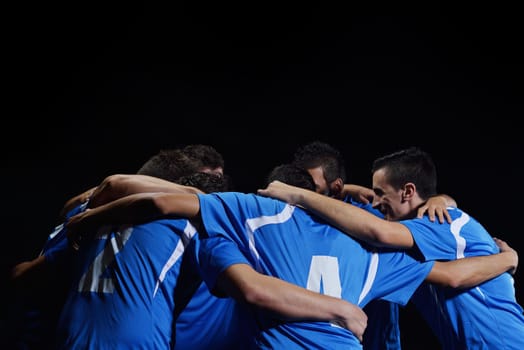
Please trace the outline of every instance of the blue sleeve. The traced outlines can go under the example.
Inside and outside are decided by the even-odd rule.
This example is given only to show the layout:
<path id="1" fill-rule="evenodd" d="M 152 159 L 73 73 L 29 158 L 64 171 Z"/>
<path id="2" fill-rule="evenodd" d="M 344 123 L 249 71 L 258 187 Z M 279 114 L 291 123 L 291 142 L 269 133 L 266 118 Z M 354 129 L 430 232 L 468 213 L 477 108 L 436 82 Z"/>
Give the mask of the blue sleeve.
<path id="1" fill-rule="evenodd" d="M 236 264 L 249 264 L 248 260 L 245 257 L 240 251 L 235 243 L 228 239 L 220 236 L 216 236 L 209 238 L 201 239 L 199 243 L 198 252 L 198 256 L 202 277 L 210 290 L 214 290 L 219 275 L 230 266 Z"/>
<path id="2" fill-rule="evenodd" d="M 242 209 L 235 200 L 229 200 L 225 206 L 223 199 L 217 194 L 207 194 L 203 195 L 199 195 L 200 211 L 203 223 L 209 236 L 217 236 L 215 235 L 227 236 L 234 238 L 231 233 L 243 232 L 245 230 L 244 225 L 244 221 L 241 216 L 242 214 Z M 232 195 L 227 197 L 233 197 Z"/>
<path id="3" fill-rule="evenodd" d="M 410 231 L 417 246 L 424 256 L 426 260 L 453 260 L 469 256 L 474 256 L 494 254 L 500 252 L 489 233 L 478 222 L 465 213 L 457 209 L 453 209 L 450 214 L 452 217 L 452 224 L 446 223 L 431 222 L 427 216 L 420 219 L 407 220 L 401 221 Z"/>
<path id="4" fill-rule="evenodd" d="M 69 247 L 69 242 L 67 238 L 67 231 L 65 222 L 55 227 L 53 231 L 49 236 L 42 249 L 42 253 L 45 257 L 46 263 L 50 263 L 54 264 L 59 263 L 64 259 L 64 256 L 68 256 L 70 248 Z M 85 211 L 88 201 L 70 210 L 66 215 L 66 221 L 73 216 L 81 212 Z"/>
<path id="5" fill-rule="evenodd" d="M 46 263 L 55 264 L 60 264 L 66 256 L 69 256 L 70 249 L 68 240 L 66 234 L 67 230 L 65 229 L 64 225 L 58 225 L 53 233 L 49 235 L 48 239 L 44 245 L 43 249 L 41 254 L 44 255 Z"/>
<path id="6" fill-rule="evenodd" d="M 373 275 L 373 285 L 365 299 L 365 303 L 372 299 L 382 299 L 402 305 L 406 305 L 409 300 L 418 287 L 422 284 L 434 265 L 433 261 L 423 263 L 416 260 L 404 252 L 389 250 L 376 254 L 377 260 L 371 265 L 376 267 L 375 271 L 372 269 Z"/>

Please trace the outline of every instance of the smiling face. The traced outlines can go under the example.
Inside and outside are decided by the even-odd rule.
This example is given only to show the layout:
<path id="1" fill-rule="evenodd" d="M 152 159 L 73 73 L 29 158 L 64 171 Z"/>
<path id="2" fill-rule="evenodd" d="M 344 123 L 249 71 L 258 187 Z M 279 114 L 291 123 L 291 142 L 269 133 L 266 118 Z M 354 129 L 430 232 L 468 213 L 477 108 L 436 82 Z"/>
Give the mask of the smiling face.
<path id="1" fill-rule="evenodd" d="M 373 163 L 372 168 L 372 186 L 375 194 L 373 203 L 373 207 L 381 211 L 387 220 L 394 221 L 415 218 L 419 207 L 430 197 L 437 193 L 436 189 L 437 181 L 435 165 L 429 154 L 416 147 L 407 148 L 376 159 Z"/>
<path id="2" fill-rule="evenodd" d="M 406 218 L 412 213 L 411 204 L 409 198 L 411 198 L 409 188 L 405 185 L 399 189 L 395 189 L 387 180 L 387 173 L 384 167 L 373 173 L 372 182 L 373 190 L 375 194 L 373 201 L 373 207 L 381 211 L 384 215 L 386 220 L 393 221 L 401 220 Z"/>

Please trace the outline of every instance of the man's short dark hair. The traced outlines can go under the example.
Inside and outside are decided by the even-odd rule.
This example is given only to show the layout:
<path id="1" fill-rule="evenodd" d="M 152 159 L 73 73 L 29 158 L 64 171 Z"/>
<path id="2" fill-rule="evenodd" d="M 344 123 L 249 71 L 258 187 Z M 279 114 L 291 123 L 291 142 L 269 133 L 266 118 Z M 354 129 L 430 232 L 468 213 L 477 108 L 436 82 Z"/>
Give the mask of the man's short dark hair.
<path id="1" fill-rule="evenodd" d="M 315 191 L 315 184 L 313 179 L 308 171 L 295 165 L 290 163 L 286 163 L 277 166 L 271 171 L 267 177 L 266 182 L 266 186 L 273 181 L 277 180 L 287 184 Z"/>

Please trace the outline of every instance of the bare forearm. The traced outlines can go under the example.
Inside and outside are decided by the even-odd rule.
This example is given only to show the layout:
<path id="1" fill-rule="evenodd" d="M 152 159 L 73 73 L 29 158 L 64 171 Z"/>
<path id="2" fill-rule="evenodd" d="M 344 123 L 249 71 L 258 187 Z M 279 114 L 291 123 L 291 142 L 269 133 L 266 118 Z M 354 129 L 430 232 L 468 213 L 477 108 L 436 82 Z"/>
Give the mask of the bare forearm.
<path id="1" fill-rule="evenodd" d="M 377 217 L 360 208 L 336 199 L 307 190 L 293 186 L 288 185 L 279 181 L 272 181 L 267 188 L 258 190 L 259 194 L 282 200 L 288 203 L 302 207 L 307 209 L 326 220 L 329 223 L 337 227 L 346 234 L 369 243 L 376 246 L 382 246 L 402 248 L 409 248 L 413 246 L 413 240 L 410 232 L 405 226 L 398 223 L 390 222 Z"/>
<path id="2" fill-rule="evenodd" d="M 92 208 L 105 204 L 112 201 L 132 194 L 141 193 L 163 192 L 168 193 L 202 193 L 201 191 L 193 187 L 185 186 L 158 178 L 144 175 L 128 175 L 119 174 L 109 176 L 101 183 L 93 194 L 90 204 Z"/>
<path id="3" fill-rule="evenodd" d="M 233 297 L 238 301 L 248 303 L 272 313 L 285 321 L 318 321 L 331 322 L 350 330 L 360 339 L 367 324 L 367 317 L 361 308 L 341 299 L 317 293 L 273 277 L 260 274 L 247 265 L 243 264 L 235 264 L 225 270 L 218 282 L 219 288 L 228 295 Z"/>
<path id="4" fill-rule="evenodd" d="M 26 278 L 32 274 L 39 273 L 45 263 L 45 258 L 42 254 L 37 257 L 29 261 L 25 261 L 17 264 L 12 268 L 11 273 L 11 278 L 13 281 L 20 280 Z"/>
<path id="5" fill-rule="evenodd" d="M 372 214 L 353 205 L 321 195 L 311 191 L 304 190 L 297 199 L 297 205 L 305 207 L 335 226 L 345 233 L 353 237 L 367 242 L 375 246 L 383 247 L 406 248 L 412 247 L 414 243 L 410 231 L 403 225 L 397 223 L 384 220 Z"/>
<path id="6" fill-rule="evenodd" d="M 283 318 L 287 320 L 304 320 L 333 321 L 341 318 L 340 299 L 327 296 L 312 292 L 281 280 L 266 276 L 261 275 L 260 278 L 266 280 L 262 283 L 266 286 L 257 290 L 247 295 L 246 301 L 257 306 L 274 312 L 278 314 Z"/>
<path id="7" fill-rule="evenodd" d="M 502 253 L 485 256 L 472 257 L 445 262 L 436 262 L 426 281 L 453 288 L 470 288 L 476 286 L 516 267 L 515 253 L 511 252 L 502 252 Z"/>
<path id="8" fill-rule="evenodd" d="M 185 217 L 191 219 L 197 216 L 199 212 L 199 204 L 198 197 L 193 194 L 140 193 L 124 197 L 76 215 L 71 218 L 67 224 L 68 230 L 72 233 L 80 231 L 91 232 L 104 225 L 112 224 L 116 225 L 125 224 L 136 224 L 156 219 L 160 217 L 174 216 Z"/>
<path id="9" fill-rule="evenodd" d="M 152 194 L 145 193 L 127 196 L 83 212 L 72 217 L 66 224 L 69 236 L 74 236 L 78 232 L 86 233 L 96 231 L 99 227 L 110 224 L 114 225 L 127 224 L 135 224 L 151 220 L 162 215 L 155 204 L 154 197 Z"/>

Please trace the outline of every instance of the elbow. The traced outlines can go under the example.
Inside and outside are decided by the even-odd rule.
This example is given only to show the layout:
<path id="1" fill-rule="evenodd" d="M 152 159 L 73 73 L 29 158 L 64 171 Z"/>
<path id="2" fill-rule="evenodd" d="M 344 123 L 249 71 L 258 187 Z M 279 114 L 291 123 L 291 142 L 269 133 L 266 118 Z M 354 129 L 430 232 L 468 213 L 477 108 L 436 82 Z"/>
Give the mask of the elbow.
<path id="1" fill-rule="evenodd" d="M 166 216 L 172 214 L 172 209 L 169 205 L 168 200 L 166 194 L 160 193 L 154 193 L 156 194 L 152 194 L 150 202 L 149 201 L 150 206 L 150 210 L 157 213 L 158 215 L 162 216 Z"/>
<path id="2" fill-rule="evenodd" d="M 93 193 L 91 197 L 91 207 L 99 206 L 111 201 L 119 197 L 117 190 L 125 180 L 125 175 L 115 174 L 117 175 L 111 175 L 105 178 L 97 187 Z"/>
<path id="3" fill-rule="evenodd" d="M 261 306 L 265 305 L 266 296 L 263 288 L 257 288 L 254 286 L 245 286 L 242 290 L 241 297 L 242 301 L 248 304 L 256 306 Z"/>
<path id="4" fill-rule="evenodd" d="M 385 228 L 380 226 L 375 226 L 370 232 L 370 236 L 369 234 L 370 240 L 374 243 L 375 243 L 380 246 L 388 246 L 389 243 L 390 245 L 390 234 L 386 230 Z"/>
<path id="5" fill-rule="evenodd" d="M 111 189 L 117 187 L 119 183 L 123 182 L 126 178 L 126 175 L 118 174 L 113 174 L 115 175 L 110 175 L 105 178 L 102 182 L 100 186 L 106 188 Z"/>
<path id="6" fill-rule="evenodd" d="M 468 269 L 460 269 L 454 268 L 446 273 L 445 287 L 456 289 L 464 289 L 471 288 L 480 284 L 488 280 L 488 276 L 477 273 Z"/>
<path id="7" fill-rule="evenodd" d="M 436 284 L 444 288 L 460 289 L 468 287 L 470 284 L 468 283 L 467 276 L 463 276 L 454 269 L 449 270 L 437 267 L 440 265 L 435 265 L 428 281 Z"/>
<path id="8" fill-rule="evenodd" d="M 446 284 L 443 286 L 449 288 L 456 289 L 465 288 L 463 287 L 467 286 L 467 281 L 465 281 L 461 278 L 458 276 L 448 276 L 448 278 Z"/>
<path id="9" fill-rule="evenodd" d="M 266 288 L 258 288 L 255 286 L 244 286 L 241 291 L 239 300 L 237 301 L 243 302 L 250 305 L 264 309 L 271 305 L 271 299 L 269 295 L 265 292 Z"/>
<path id="10" fill-rule="evenodd" d="M 380 247 L 388 247 L 389 242 L 388 239 L 387 235 L 381 234 L 383 233 L 379 230 L 372 230 L 368 236 L 368 243 L 372 244 L 373 246 Z"/>

